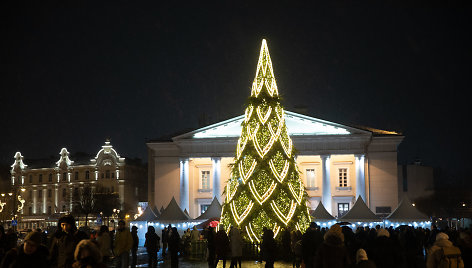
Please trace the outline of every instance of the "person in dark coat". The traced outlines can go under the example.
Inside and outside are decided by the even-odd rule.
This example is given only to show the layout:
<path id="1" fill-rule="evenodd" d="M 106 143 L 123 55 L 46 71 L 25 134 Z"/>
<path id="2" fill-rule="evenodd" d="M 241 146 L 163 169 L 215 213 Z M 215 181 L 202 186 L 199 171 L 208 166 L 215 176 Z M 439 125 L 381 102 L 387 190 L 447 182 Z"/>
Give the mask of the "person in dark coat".
<path id="1" fill-rule="evenodd" d="M 148 267 L 157 267 L 157 254 L 160 249 L 160 237 L 156 234 L 155 229 L 153 226 L 148 226 L 148 231 L 145 235 L 146 240 L 144 245 L 148 254 L 148 263 L 149 263 Z"/>
<path id="2" fill-rule="evenodd" d="M 368 259 L 366 251 L 363 249 L 361 248 L 357 250 L 356 255 L 356 268 L 376 268 L 376 266 L 374 262 Z"/>
<path id="3" fill-rule="evenodd" d="M 208 257 L 207 255 L 208 266 L 209 268 L 213 268 L 215 265 L 216 252 L 215 241 L 216 234 L 214 228 L 210 227 L 208 227 L 206 234 L 207 243 Z"/>
<path id="4" fill-rule="evenodd" d="M 265 229 L 263 233 L 262 239 L 261 250 L 263 260 L 266 261 L 265 267 L 268 268 L 272 268 L 274 267 L 275 257 L 276 253 L 277 255 L 277 247 L 274 239 L 274 235 L 273 231 L 269 229 Z"/>
<path id="5" fill-rule="evenodd" d="M 162 246 L 163 248 L 162 253 L 162 257 L 165 258 L 166 258 L 166 251 L 168 244 L 168 236 L 169 232 L 167 228 L 168 227 L 164 227 L 161 234 L 162 238 Z"/>
<path id="6" fill-rule="evenodd" d="M 306 268 L 313 268 L 313 263 L 314 257 L 318 248 L 323 242 L 323 238 L 321 233 L 318 229 L 318 225 L 314 222 L 310 222 L 310 226 L 302 236 L 302 254 L 303 262 Z"/>
<path id="7" fill-rule="evenodd" d="M 317 250 L 314 261 L 314 267 L 319 268 L 344 268 L 348 267 L 351 263 L 349 258 L 349 254 L 344 244 L 344 236 L 341 228 L 338 224 L 334 224 L 327 232 L 324 237 L 324 241 Z"/>
<path id="8" fill-rule="evenodd" d="M 13 248 L 8 251 L 4 257 L 2 262 L 0 265 L 1 268 L 27 268 L 32 267 L 45 268 L 49 267 L 48 258 L 48 250 L 45 246 L 41 244 L 41 234 L 35 231 L 29 233 L 25 238 L 24 242 L 21 246 Z"/>
<path id="9" fill-rule="evenodd" d="M 171 268 L 178 267 L 179 260 L 178 262 L 178 256 L 180 248 L 180 235 L 179 235 L 176 227 L 172 227 L 170 235 L 168 239 L 168 245 L 171 258 Z"/>
<path id="10" fill-rule="evenodd" d="M 374 261 L 377 267 L 381 267 L 390 268 L 399 267 L 401 261 L 401 257 L 399 252 L 400 248 L 395 245 L 394 241 L 390 238 L 390 234 L 388 230 L 381 228 L 377 230 L 377 238 L 373 241 L 373 245 L 369 254 L 370 255 L 370 259 Z"/>
<path id="11" fill-rule="evenodd" d="M 132 259 L 131 262 L 131 267 L 134 268 L 136 267 L 137 261 L 137 253 L 139 242 L 139 238 L 137 233 L 138 229 L 137 226 L 132 226 L 131 231 L 131 235 L 133 240 L 133 244 L 131 250 Z M 149 267 L 151 267 L 150 265 Z"/>
<path id="12" fill-rule="evenodd" d="M 60 229 L 55 233 L 54 238 L 51 245 L 50 254 L 50 258 L 52 265 L 57 264 L 57 268 L 70 268 L 74 262 L 74 252 L 77 245 L 81 240 L 88 238 L 86 234 L 82 231 L 78 230 L 75 224 L 75 218 L 71 215 L 63 215 L 58 221 L 58 226 Z"/>
<path id="13" fill-rule="evenodd" d="M 215 268 L 220 260 L 224 261 L 223 262 L 223 268 L 225 268 L 226 263 L 226 259 L 227 259 L 230 252 L 230 242 L 228 237 L 225 231 L 223 226 L 221 225 L 218 232 L 217 232 L 215 240 L 216 250 L 216 255 Z"/>

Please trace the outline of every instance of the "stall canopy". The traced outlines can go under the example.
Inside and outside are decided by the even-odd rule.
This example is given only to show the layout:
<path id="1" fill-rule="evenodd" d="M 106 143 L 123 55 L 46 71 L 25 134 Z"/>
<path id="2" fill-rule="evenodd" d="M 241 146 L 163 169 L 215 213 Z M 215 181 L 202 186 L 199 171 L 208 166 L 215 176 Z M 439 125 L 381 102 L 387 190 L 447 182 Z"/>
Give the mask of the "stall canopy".
<path id="1" fill-rule="evenodd" d="M 196 220 L 206 220 L 214 218 L 218 218 L 218 221 L 221 215 L 221 211 L 222 207 L 216 198 L 216 196 L 212 201 L 210 205 L 205 212 L 195 219 Z"/>
<path id="2" fill-rule="evenodd" d="M 402 200 L 398 206 L 386 219 L 393 222 L 413 222 L 430 221 L 430 218 L 428 217 L 424 214 L 418 211 L 416 207 L 414 207 L 408 197 L 405 196 Z"/>
<path id="3" fill-rule="evenodd" d="M 314 221 L 331 221 L 335 219 L 325 208 L 321 201 L 317 207 L 311 214 L 312 218 L 313 216 Z"/>
<path id="4" fill-rule="evenodd" d="M 152 206 L 147 206 L 147 207 L 141 215 L 133 221 L 139 222 L 137 221 L 143 221 L 147 222 L 155 220 L 156 218 L 160 216 L 160 214 L 156 207 Z"/>
<path id="5" fill-rule="evenodd" d="M 344 215 L 339 219 L 340 221 L 351 222 L 378 222 L 382 221 L 379 217 L 374 214 L 367 206 L 361 197 L 359 196 L 352 208 Z"/>
<path id="6" fill-rule="evenodd" d="M 174 197 L 173 197 L 169 204 L 164 210 L 161 214 L 156 220 L 161 222 L 164 221 L 187 221 L 192 219 L 183 211 L 181 209 L 177 203 Z"/>

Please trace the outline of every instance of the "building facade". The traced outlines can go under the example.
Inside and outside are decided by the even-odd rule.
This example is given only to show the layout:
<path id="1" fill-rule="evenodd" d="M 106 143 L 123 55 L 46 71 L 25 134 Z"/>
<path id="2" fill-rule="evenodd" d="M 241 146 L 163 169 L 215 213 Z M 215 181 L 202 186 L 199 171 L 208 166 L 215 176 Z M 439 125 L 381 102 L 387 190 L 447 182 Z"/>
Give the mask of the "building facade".
<path id="1" fill-rule="evenodd" d="M 380 215 L 388 214 L 398 206 L 397 148 L 403 139 L 402 134 L 369 128 L 356 128 L 286 111 L 285 120 L 289 134 L 297 151 L 297 163 L 309 197 L 309 207 L 314 210 L 320 201 L 332 215 L 338 217 L 344 214 L 353 206 L 358 196 L 362 197 L 373 212 Z M 183 210 L 187 209 L 191 217 L 195 218 L 202 214 L 215 196 L 222 203 L 225 197 L 226 181 L 231 177 L 231 165 L 234 161 L 238 138 L 241 133 L 241 124 L 244 119 L 243 115 L 165 140 L 148 141 L 148 190 L 149 202 L 159 208 L 165 207 L 174 196 Z"/>
<path id="2" fill-rule="evenodd" d="M 116 208 L 131 214 L 136 212 L 139 200 L 144 202 L 147 198 L 146 183 L 146 167 L 139 161 L 126 159 L 120 156 L 110 143 L 108 140 L 93 158 L 85 154 L 81 154 L 71 157 L 66 147 L 61 149 L 59 159 L 55 161 L 50 159 L 46 160 L 34 160 L 28 161 L 24 159 L 20 152 L 15 153 L 15 161 L 11 167 L 11 182 L 13 191 L 19 200 L 14 200 L 18 205 L 16 211 L 18 219 L 18 229 L 31 229 L 45 226 L 49 217 L 54 214 L 71 212 L 73 207 L 73 197 L 82 192 L 85 187 L 90 187 L 93 192 L 97 190 L 110 193 L 117 193 L 119 197 L 119 204 Z"/>

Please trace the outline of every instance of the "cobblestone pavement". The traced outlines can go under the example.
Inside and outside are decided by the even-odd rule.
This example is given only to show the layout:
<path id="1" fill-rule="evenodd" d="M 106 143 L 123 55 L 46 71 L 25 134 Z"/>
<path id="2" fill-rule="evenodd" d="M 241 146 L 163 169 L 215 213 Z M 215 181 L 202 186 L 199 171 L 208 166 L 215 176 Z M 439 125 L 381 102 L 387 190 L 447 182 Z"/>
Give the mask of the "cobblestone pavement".
<path id="1" fill-rule="evenodd" d="M 179 268 L 186 268 L 193 267 L 197 268 L 204 267 L 208 267 L 207 262 L 203 261 L 193 261 L 187 260 L 183 258 L 179 258 Z M 139 248 L 138 252 L 138 256 L 137 267 L 148 267 L 147 260 L 148 262 L 147 254 L 144 248 Z M 263 268 L 266 263 L 262 263 L 253 261 L 242 261 L 242 268 Z M 159 253 L 158 256 L 159 260 L 158 267 L 170 267 L 170 259 L 163 260 L 161 253 Z M 276 268 L 291 268 L 292 266 L 291 264 L 280 262 L 276 262 L 274 266 Z M 222 261 L 220 261 L 217 267 L 222 268 L 223 266 Z M 226 263 L 226 267 L 229 268 L 230 263 L 228 260 Z M 131 257 L 130 260 L 131 262 Z"/>

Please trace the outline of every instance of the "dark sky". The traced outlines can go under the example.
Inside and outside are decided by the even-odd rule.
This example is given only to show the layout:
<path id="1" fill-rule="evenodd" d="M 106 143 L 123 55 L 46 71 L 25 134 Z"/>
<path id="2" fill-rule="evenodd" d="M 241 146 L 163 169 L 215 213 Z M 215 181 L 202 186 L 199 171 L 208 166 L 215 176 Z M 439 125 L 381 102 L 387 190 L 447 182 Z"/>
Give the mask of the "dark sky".
<path id="1" fill-rule="evenodd" d="M 419 157 L 424 163 L 457 173 L 464 172 L 469 160 L 464 152 L 471 150 L 467 129 L 469 122 L 471 71 L 471 8 L 414 8 L 379 6 L 373 7 L 333 5 L 291 6 L 184 6 L 139 6 L 122 1 L 114 4 L 77 8 L 42 7 L 13 9 L 5 7 L 1 9 L 1 40 L 0 115 L 1 125 L 0 162 L 12 164 L 15 151 L 21 151 L 26 158 L 42 158 L 57 155 L 62 147 L 67 147 L 71 153 L 78 151 L 96 153 L 108 136 L 121 156 L 147 158 L 145 141 L 190 128 L 197 128 L 199 119 L 204 117 L 213 122 L 242 114 L 255 73 L 261 39 L 267 38 L 280 93 L 287 110 L 305 106 L 310 116 L 340 123 L 400 131 L 406 136 L 399 148 L 399 163 L 407 163 Z"/>

